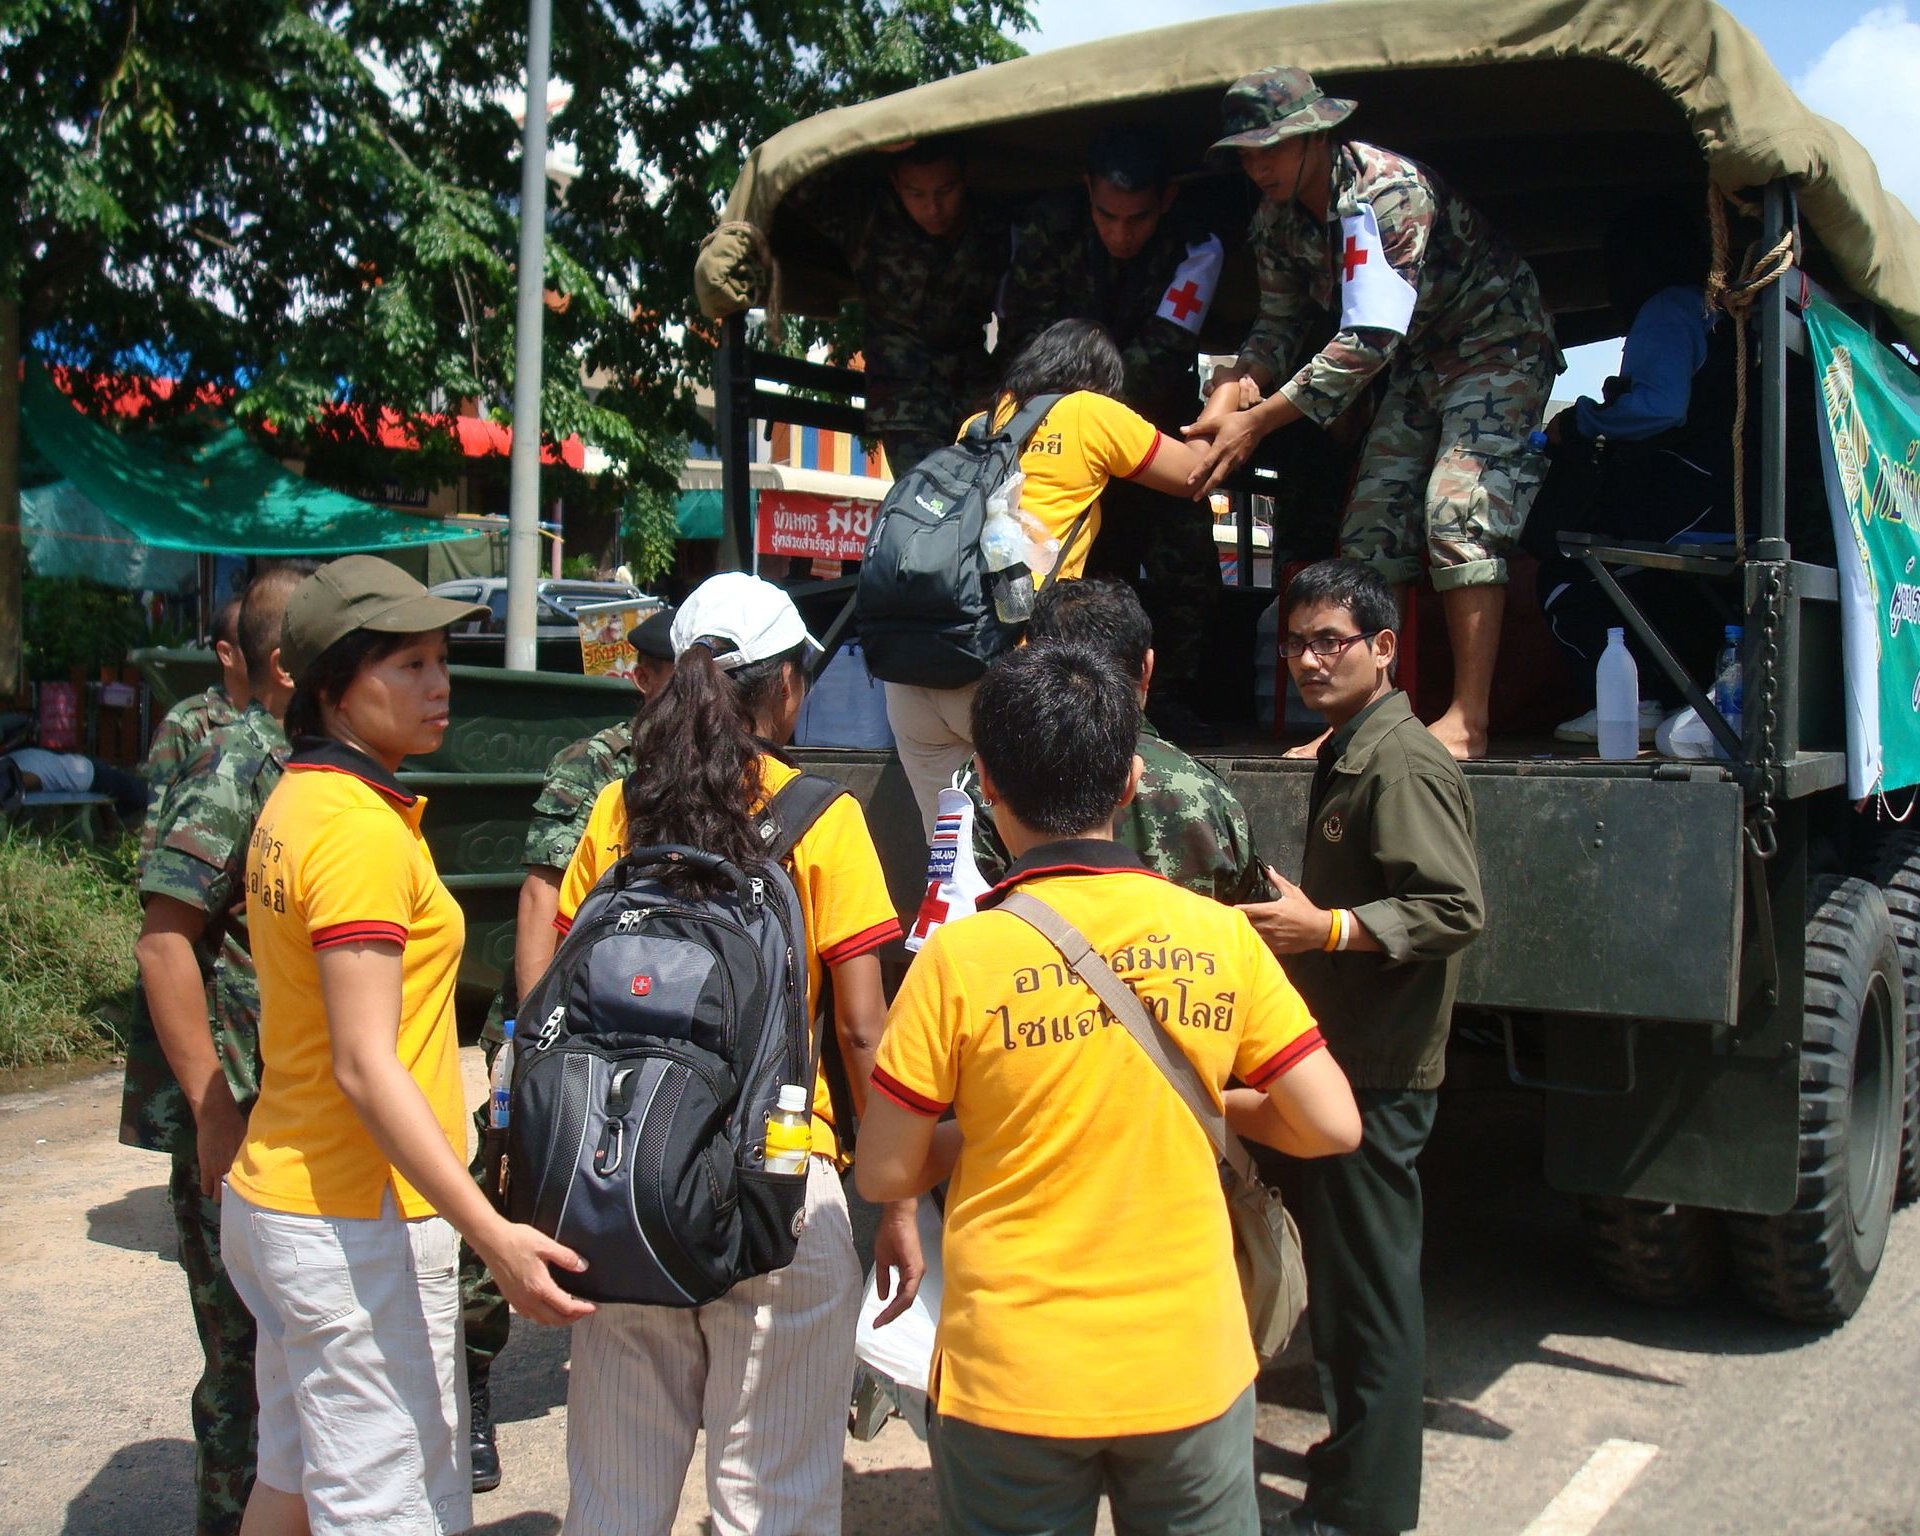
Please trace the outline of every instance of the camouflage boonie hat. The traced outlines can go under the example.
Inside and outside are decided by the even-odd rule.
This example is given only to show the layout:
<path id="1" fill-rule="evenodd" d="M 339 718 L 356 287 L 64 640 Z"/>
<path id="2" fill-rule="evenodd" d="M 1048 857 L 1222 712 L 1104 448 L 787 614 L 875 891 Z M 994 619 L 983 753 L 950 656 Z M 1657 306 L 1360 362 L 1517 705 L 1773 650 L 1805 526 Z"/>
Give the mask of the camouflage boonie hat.
<path id="1" fill-rule="evenodd" d="M 1210 153 L 1228 153 L 1242 149 L 1269 146 L 1291 136 L 1325 131 L 1343 122 L 1357 107 L 1356 101 L 1326 96 L 1304 69 L 1277 66 L 1241 78 L 1227 92 L 1222 105 L 1224 135 L 1211 146 Z"/>

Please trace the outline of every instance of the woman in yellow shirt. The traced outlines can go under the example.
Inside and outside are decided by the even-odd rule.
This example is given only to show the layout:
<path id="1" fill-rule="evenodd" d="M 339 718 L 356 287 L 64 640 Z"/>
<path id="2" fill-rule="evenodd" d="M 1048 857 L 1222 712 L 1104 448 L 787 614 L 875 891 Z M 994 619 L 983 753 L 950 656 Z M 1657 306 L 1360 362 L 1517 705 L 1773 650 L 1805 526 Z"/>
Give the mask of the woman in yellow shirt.
<path id="1" fill-rule="evenodd" d="M 457 1272 L 458 1236 L 473 1244 L 514 1306 L 539 1322 L 566 1323 L 592 1309 L 558 1289 L 548 1264 L 579 1270 L 579 1258 L 530 1227 L 508 1223 L 487 1203 L 465 1167 L 465 1121 L 452 1004 L 465 930 L 460 909 L 436 873 L 419 828 L 425 804 L 395 777 L 403 758 L 436 749 L 450 723 L 446 627 L 483 610 L 434 597 L 392 564 L 360 555 L 323 566 L 288 599 L 280 660 L 297 685 L 285 720 L 296 750 L 254 828 L 247 864 L 247 922 L 261 995 L 261 1089 L 223 1199 L 221 1247 L 236 1288 L 257 1321 L 256 1375 L 259 1403 L 257 1475 L 244 1522 L 250 1536 L 302 1536 L 309 1530 L 433 1536 L 466 1528 L 472 1514 Z"/>
<path id="2" fill-rule="evenodd" d="M 605 1304 L 574 1329 L 568 1401 L 569 1536 L 669 1536 L 698 1429 L 705 1429 L 708 1497 L 716 1536 L 833 1536 L 840 1528 L 842 1462 L 861 1276 L 852 1240 L 830 1111 L 816 1080 L 814 1140 L 798 1249 L 787 1268 L 746 1280 L 716 1300 L 695 1308 Z M 817 646 L 785 592 L 742 572 L 706 580 L 678 609 L 672 628 L 675 674 L 635 723 L 634 774 L 603 789 L 562 883 L 556 926 L 567 929 L 587 894 L 630 846 L 687 844 L 744 865 L 762 857 L 756 811 L 798 773 L 777 748 L 791 738 L 806 691 L 806 663 Z M 804 920 L 809 998 L 831 971 L 836 1029 L 860 1111 L 886 1012 L 877 950 L 900 931 L 859 802 L 845 795 L 832 803 L 796 845 L 789 864 Z M 911 1301 L 923 1268 L 911 1200 L 888 1209 L 876 1242 L 876 1268 L 898 1274 L 894 1313 Z"/>
<path id="3" fill-rule="evenodd" d="M 1041 421 L 1021 455 L 1022 505 L 1061 546 L 1058 580 L 1078 578 L 1100 527 L 1100 495 L 1112 478 L 1130 480 L 1185 501 L 1191 494 L 1186 478 L 1200 463 L 1201 451 L 1163 433 L 1117 398 L 1125 382 L 1125 363 L 1108 333 L 1095 322 L 1070 318 L 1047 327 L 1014 358 L 1000 384 L 993 410 L 994 426 L 1004 426 L 1029 399 L 1054 393 L 1064 396 Z M 899 755 L 930 835 L 939 791 L 974 754 L 968 718 L 975 684 L 948 690 L 886 682 L 887 713 Z M 1183 515 L 1210 516 L 1203 505 Z"/>

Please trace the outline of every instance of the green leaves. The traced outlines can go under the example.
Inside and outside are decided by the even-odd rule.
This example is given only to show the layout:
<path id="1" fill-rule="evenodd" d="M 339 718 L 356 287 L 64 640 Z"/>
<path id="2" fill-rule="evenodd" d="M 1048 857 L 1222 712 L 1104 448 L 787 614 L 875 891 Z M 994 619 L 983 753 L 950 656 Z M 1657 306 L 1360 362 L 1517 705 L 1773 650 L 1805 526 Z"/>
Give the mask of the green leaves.
<path id="1" fill-rule="evenodd" d="M 503 412 L 511 394 L 520 141 L 510 110 L 524 70 L 526 0 L 197 0 L 190 8 L 117 0 L 0 0 L 0 75 L 15 98 L 0 119 L 0 281 L 22 295 L 28 334 L 51 339 L 63 362 L 124 373 L 156 345 L 189 358 L 186 382 L 244 383 L 239 415 L 284 431 L 309 430 L 344 387 L 356 402 L 411 412 L 454 409 L 464 399 Z M 542 429 L 553 438 L 577 432 L 624 464 L 637 489 L 623 518 L 645 561 L 671 559 L 671 493 L 681 438 L 702 429 L 692 395 L 709 371 L 712 339 L 691 297 L 691 262 L 749 149 L 799 117 L 1018 53 L 1005 33 L 1031 25 L 1021 0 L 562 0 L 554 18 L 553 73 L 574 91 L 549 133 L 579 169 L 549 193 Z"/>

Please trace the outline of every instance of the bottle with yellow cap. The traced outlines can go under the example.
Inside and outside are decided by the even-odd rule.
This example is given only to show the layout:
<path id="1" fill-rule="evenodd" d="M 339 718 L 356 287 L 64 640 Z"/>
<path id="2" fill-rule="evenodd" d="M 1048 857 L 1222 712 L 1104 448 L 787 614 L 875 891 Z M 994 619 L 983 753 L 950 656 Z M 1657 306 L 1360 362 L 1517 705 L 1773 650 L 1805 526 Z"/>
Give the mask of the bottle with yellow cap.
<path id="1" fill-rule="evenodd" d="M 805 1171 L 807 1158 L 811 1150 L 811 1115 L 807 1090 L 801 1085 L 787 1084 L 780 1088 L 776 1108 L 767 1117 L 764 1150 L 764 1167 L 769 1173 L 800 1174 Z"/>

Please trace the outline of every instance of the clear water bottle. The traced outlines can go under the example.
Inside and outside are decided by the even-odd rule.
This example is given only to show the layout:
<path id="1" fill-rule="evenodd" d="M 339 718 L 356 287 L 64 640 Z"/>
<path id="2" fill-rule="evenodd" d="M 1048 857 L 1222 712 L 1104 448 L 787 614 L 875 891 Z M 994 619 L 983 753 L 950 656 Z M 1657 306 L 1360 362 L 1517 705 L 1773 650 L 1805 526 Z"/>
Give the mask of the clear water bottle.
<path id="1" fill-rule="evenodd" d="M 1724 629 L 1723 645 L 1717 662 L 1710 696 L 1713 704 L 1726 719 L 1736 735 L 1742 734 L 1742 719 L 1744 695 L 1743 668 L 1743 626 L 1727 625 Z M 1715 754 L 1723 758 L 1728 755 L 1716 736 L 1715 741 Z"/>
<path id="2" fill-rule="evenodd" d="M 514 1019 L 506 1019 L 503 1025 L 505 1040 L 495 1056 L 490 1072 L 489 1127 L 494 1130 L 505 1130 L 509 1125 L 511 1109 L 511 1098 L 516 1052 Z"/>
<path id="3" fill-rule="evenodd" d="M 990 513 L 984 525 L 981 540 L 982 560 L 989 574 L 988 581 L 997 616 L 1004 624 L 1023 624 L 1031 615 L 1035 593 L 1031 570 L 1026 563 L 1028 540 L 1017 519 L 1006 511 Z"/>
<path id="4" fill-rule="evenodd" d="M 1024 624 L 1032 615 L 1036 593 L 1031 571 L 1024 563 L 1016 563 L 991 574 L 989 578 L 997 618 L 1004 624 Z"/>
<path id="5" fill-rule="evenodd" d="M 1608 642 L 1598 664 L 1596 677 L 1598 757 L 1610 760 L 1631 760 L 1639 754 L 1639 705 L 1637 667 L 1624 639 L 1624 628 L 1608 629 Z"/>
<path id="6" fill-rule="evenodd" d="M 767 1117 L 764 1150 L 764 1166 L 767 1172 L 787 1174 L 803 1173 L 811 1150 L 811 1113 L 808 1093 L 804 1086 L 789 1084 L 780 1088 L 776 1107 Z"/>

